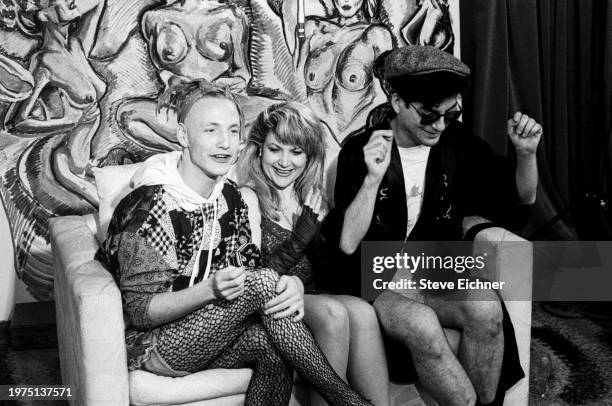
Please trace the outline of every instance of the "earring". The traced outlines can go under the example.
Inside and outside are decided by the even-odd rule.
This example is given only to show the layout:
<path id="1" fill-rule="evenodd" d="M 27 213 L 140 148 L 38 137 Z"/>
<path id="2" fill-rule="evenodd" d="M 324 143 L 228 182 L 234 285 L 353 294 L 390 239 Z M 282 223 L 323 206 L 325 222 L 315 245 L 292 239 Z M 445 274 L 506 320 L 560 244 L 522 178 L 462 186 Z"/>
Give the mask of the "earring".
<path id="1" fill-rule="evenodd" d="M 258 147 L 258 158 L 261 158 L 262 156 L 262 148 L 260 147 Z"/>

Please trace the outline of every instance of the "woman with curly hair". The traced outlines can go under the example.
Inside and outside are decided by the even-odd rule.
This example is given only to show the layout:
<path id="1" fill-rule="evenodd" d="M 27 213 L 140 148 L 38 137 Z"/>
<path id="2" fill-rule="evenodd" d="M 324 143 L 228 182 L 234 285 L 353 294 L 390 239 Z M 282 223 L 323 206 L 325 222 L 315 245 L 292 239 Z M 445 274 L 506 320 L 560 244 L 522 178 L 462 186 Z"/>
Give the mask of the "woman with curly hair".
<path id="1" fill-rule="evenodd" d="M 324 131 L 320 122 L 309 108 L 296 102 L 284 102 L 269 107 L 259 114 L 252 127 L 238 166 L 238 173 L 241 192 L 249 208 L 249 216 L 254 243 L 261 245 L 264 264 L 272 268 L 281 276 L 277 290 L 280 294 L 268 304 L 266 311 L 280 317 L 294 315 L 293 320 L 299 320 L 303 317 L 332 365 L 339 374 L 347 377 L 352 386 L 364 396 L 373 400 L 378 405 L 389 405 L 389 395 L 386 363 L 378 322 L 372 307 L 360 298 L 342 295 L 314 294 L 314 267 L 319 272 L 329 272 L 321 261 L 322 242 L 319 237 L 320 223 L 326 212 L 322 188 L 325 151 Z M 315 395 L 311 397 L 314 405 L 323 404 L 324 400 Z"/>

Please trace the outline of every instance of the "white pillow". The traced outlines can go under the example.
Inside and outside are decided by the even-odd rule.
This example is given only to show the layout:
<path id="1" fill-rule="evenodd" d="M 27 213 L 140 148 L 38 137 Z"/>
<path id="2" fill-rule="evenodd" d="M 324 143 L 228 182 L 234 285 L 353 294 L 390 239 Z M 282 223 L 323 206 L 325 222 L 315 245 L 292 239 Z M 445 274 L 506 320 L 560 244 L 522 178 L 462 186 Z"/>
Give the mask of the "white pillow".
<path id="1" fill-rule="evenodd" d="M 143 163 L 114 166 L 108 166 L 101 168 L 92 168 L 95 179 L 96 187 L 99 199 L 99 241 L 104 241 L 106 238 L 107 230 L 115 208 L 123 198 L 132 191 L 130 184 L 131 179 L 136 171 L 141 167 Z"/>

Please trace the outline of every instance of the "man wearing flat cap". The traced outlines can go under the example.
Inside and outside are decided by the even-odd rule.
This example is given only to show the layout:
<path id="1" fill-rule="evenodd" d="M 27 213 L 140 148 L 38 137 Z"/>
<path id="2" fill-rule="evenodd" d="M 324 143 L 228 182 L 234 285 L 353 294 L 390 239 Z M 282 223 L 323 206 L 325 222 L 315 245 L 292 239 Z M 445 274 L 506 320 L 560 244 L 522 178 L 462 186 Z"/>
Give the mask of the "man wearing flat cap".
<path id="1" fill-rule="evenodd" d="M 516 152 L 516 161 L 496 156 L 484 141 L 469 131 L 457 120 L 461 114 L 459 96 L 468 81 L 470 69 L 458 59 L 447 53 L 430 46 L 407 46 L 384 53 L 376 60 L 375 71 L 388 95 L 389 103 L 379 106 L 372 112 L 364 129 L 347 138 L 339 155 L 334 197 L 336 205 L 324 227 L 324 235 L 337 249 L 335 279 L 327 285 L 344 293 L 359 294 L 359 279 L 355 270 L 360 268 L 360 241 L 456 241 L 462 239 L 462 220 L 467 215 L 481 215 L 506 228 L 518 228 L 524 224 L 529 206 L 535 202 L 537 183 L 536 151 L 543 128 L 527 115 L 517 111 L 507 122 L 507 133 Z M 501 404 L 506 390 L 524 376 L 519 363 L 513 328 L 504 305 L 495 291 L 478 291 L 488 300 L 474 300 L 469 290 L 448 292 L 436 295 L 420 292 L 409 298 L 387 289 L 374 302 L 385 335 L 391 378 L 418 379 L 440 405 Z M 458 354 L 453 353 L 443 333 L 442 327 L 458 328 L 462 333 Z"/>

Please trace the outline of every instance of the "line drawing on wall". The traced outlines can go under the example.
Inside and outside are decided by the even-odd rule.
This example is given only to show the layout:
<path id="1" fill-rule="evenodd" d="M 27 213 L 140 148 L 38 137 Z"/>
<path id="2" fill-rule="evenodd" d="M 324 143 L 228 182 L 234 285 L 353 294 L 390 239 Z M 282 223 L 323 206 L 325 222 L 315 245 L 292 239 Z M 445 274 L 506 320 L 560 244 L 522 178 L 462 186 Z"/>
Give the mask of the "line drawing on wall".
<path id="1" fill-rule="evenodd" d="M 0 3 L 0 194 L 5 207 L 14 241 L 17 274 L 37 300 L 53 300 L 53 258 L 49 244 L 48 219 L 53 216 L 92 213 L 98 208 L 98 197 L 90 168 L 137 162 L 159 152 L 178 149 L 175 133 L 176 121 L 171 111 L 157 109 L 157 100 L 168 95 L 174 83 L 203 79 L 230 87 L 239 96 L 248 125 L 264 107 L 282 100 L 298 100 L 311 106 L 328 130 L 328 162 L 332 162 L 345 136 L 364 125 L 369 111 L 387 99 L 371 70 L 376 56 L 395 46 L 432 45 L 453 53 L 456 37 L 452 27 L 454 7 L 446 0 L 125 0 L 5 0 Z"/>

